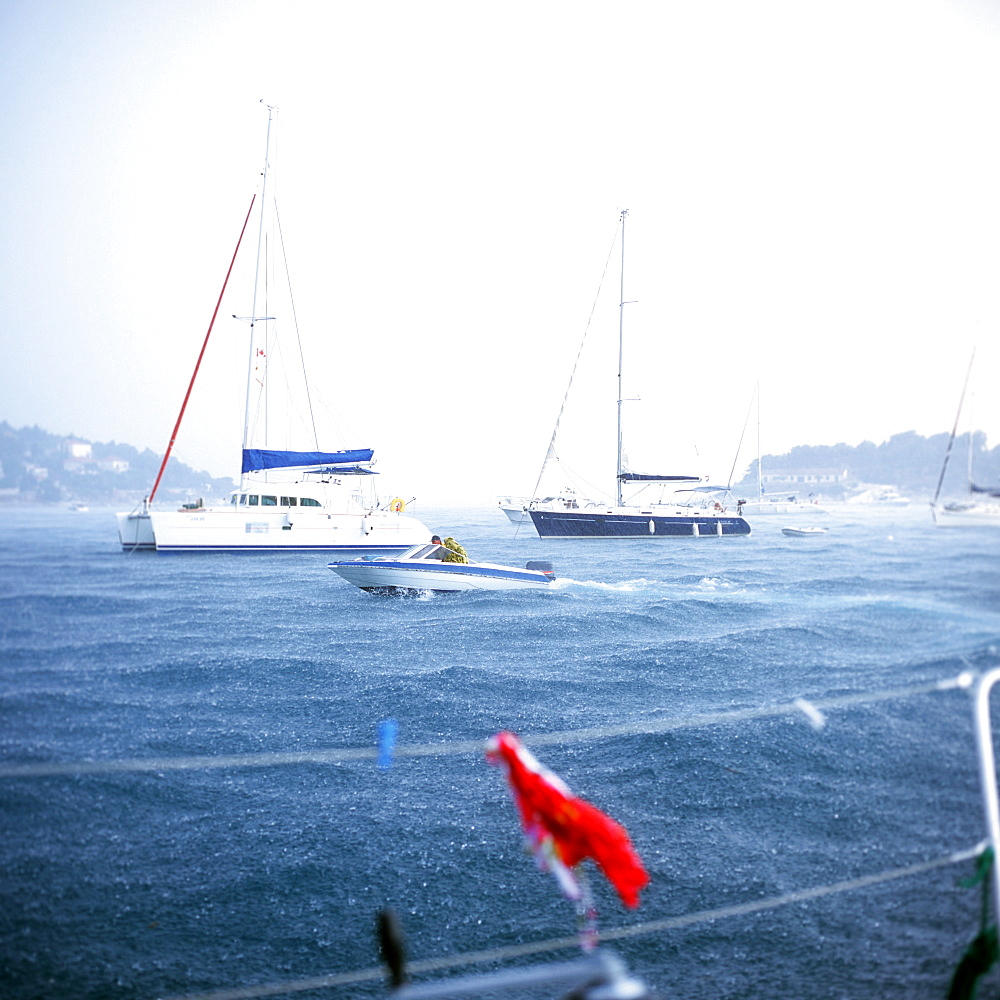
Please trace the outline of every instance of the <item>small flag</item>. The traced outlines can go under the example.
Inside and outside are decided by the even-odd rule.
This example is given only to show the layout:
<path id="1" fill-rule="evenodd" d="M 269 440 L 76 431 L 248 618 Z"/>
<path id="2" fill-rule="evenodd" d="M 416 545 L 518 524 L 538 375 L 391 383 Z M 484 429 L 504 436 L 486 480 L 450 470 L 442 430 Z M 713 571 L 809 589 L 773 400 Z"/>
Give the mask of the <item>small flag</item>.
<path id="1" fill-rule="evenodd" d="M 571 869 L 588 857 L 592 858 L 613 885 L 626 906 L 635 908 L 639 902 L 639 891 L 648 884 L 649 878 L 624 828 L 608 816 L 584 800 L 574 796 L 562 780 L 546 768 L 524 747 L 512 732 L 500 732 L 487 744 L 487 759 L 504 767 L 527 838 L 542 868 L 555 874 L 567 895 L 574 899 L 579 899 L 579 889 L 567 891 L 566 875 L 573 879 Z"/>
<path id="2" fill-rule="evenodd" d="M 389 769 L 392 763 L 398 730 L 398 722 L 392 718 L 380 721 L 378 728 L 378 766 L 384 770 Z"/>

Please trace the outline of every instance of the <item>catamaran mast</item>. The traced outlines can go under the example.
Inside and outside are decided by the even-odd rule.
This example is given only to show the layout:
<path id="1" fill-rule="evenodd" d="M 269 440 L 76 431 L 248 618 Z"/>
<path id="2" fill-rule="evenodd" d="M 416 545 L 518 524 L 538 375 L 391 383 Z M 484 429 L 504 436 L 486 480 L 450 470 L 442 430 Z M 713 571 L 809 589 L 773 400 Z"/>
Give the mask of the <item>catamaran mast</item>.
<path id="1" fill-rule="evenodd" d="M 258 318 L 256 309 L 257 305 L 263 237 L 264 218 L 266 211 L 266 189 L 269 161 L 271 127 L 277 108 L 268 105 L 268 120 L 264 166 L 262 174 L 261 197 L 261 208 L 259 225 L 252 308 L 249 320 L 250 324 L 249 351 L 243 439 L 242 447 L 245 452 L 249 445 L 251 389 L 255 358 L 255 324 Z M 240 489 L 244 486 L 245 473 L 241 472 Z"/>
<path id="2" fill-rule="evenodd" d="M 624 296 L 625 225 L 625 220 L 629 210 L 625 209 L 621 213 L 621 265 L 620 288 L 618 383 L 617 420 L 617 472 L 616 476 L 617 506 L 621 507 L 623 502 L 622 487 L 623 460 L 622 441 L 622 405 L 623 401 L 622 382 L 623 352 L 623 318 L 625 301 Z"/>

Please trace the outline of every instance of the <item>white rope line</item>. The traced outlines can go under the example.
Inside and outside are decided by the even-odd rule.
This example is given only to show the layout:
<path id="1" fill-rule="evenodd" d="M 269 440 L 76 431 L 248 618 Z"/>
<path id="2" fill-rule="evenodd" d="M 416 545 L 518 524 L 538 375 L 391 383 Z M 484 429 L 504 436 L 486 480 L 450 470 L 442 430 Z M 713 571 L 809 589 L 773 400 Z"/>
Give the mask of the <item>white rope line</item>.
<path id="1" fill-rule="evenodd" d="M 932 860 L 818 887 L 794 891 L 779 896 L 697 912 L 600 932 L 602 943 L 688 927 L 697 924 L 752 914 L 790 904 L 799 903 L 918 875 L 977 857 L 986 846 L 985 842 L 974 847 L 954 852 Z M 245 1000 L 373 981 L 386 978 L 386 969 L 378 967 L 288 982 L 262 984 L 166 997 L 160 1000 Z M 436 972 L 470 965 L 505 961 L 579 947 L 579 936 L 564 937 L 406 963 L 406 971 L 411 974 Z"/>
<path id="2" fill-rule="evenodd" d="M 691 716 L 641 720 L 623 724 L 536 734 L 524 734 L 523 742 L 535 746 L 584 742 L 629 735 L 653 734 L 751 720 L 799 714 L 817 728 L 823 725 L 823 712 L 858 705 L 870 704 L 971 687 L 976 677 L 970 671 L 951 678 L 874 692 L 864 692 L 808 701 L 799 697 L 790 703 Z M 348 748 L 332 750 L 189 756 L 97 761 L 14 763 L 0 765 L 0 778 L 15 778 L 135 772 L 153 772 L 248 767 L 267 767 L 303 764 L 338 764 L 379 758 L 380 750 L 375 746 L 367 748 Z M 392 758 L 482 754 L 486 739 L 436 743 L 421 743 L 395 746 Z"/>

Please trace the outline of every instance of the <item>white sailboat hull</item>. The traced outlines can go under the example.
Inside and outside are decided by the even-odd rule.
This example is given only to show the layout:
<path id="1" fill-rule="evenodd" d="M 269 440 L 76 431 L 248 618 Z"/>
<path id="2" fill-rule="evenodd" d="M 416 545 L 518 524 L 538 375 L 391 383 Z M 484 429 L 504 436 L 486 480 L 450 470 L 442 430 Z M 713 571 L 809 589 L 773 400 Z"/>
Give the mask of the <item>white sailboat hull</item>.
<path id="1" fill-rule="evenodd" d="M 544 498 L 534 498 L 509 496 L 500 498 L 497 503 L 513 525 L 532 525 L 530 510 L 575 510 L 596 505 L 592 502 L 578 497 L 575 490 L 566 488 L 557 495 Z"/>
<path id="2" fill-rule="evenodd" d="M 531 525 L 531 519 L 527 505 L 506 504 L 502 502 L 498 505 L 512 524 L 517 525 L 526 524 Z"/>
<path id="3" fill-rule="evenodd" d="M 116 517 L 119 539 L 122 548 L 127 551 L 155 549 L 155 540 L 149 514 L 137 512 L 117 513 Z"/>
<path id="4" fill-rule="evenodd" d="M 939 527 L 980 527 L 987 526 L 1000 527 L 1000 504 L 991 503 L 987 504 L 963 504 L 932 506 L 933 517 L 935 525 Z"/>

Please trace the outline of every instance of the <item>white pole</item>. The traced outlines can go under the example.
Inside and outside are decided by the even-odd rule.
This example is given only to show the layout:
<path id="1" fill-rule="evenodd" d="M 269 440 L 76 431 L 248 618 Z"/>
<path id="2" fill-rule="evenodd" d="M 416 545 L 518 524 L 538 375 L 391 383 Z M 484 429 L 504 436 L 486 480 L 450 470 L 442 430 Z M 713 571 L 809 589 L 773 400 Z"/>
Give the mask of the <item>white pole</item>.
<path id="1" fill-rule="evenodd" d="M 263 235 L 264 218 L 266 211 L 266 186 L 269 162 L 270 134 L 275 108 L 268 105 L 268 119 L 265 155 L 261 193 L 261 210 L 259 226 L 252 309 L 250 316 L 250 344 L 246 392 L 244 429 L 242 446 L 245 451 L 248 446 L 248 439 L 250 422 L 251 388 L 255 357 L 254 327 L 257 319 L 256 308 L 260 270 L 260 258 Z M 245 475 L 241 472 L 240 488 L 243 488 Z"/>
<path id="2" fill-rule="evenodd" d="M 989 698 L 992 688 L 1000 679 L 1000 668 L 993 668 L 979 679 L 975 694 L 975 727 L 980 769 L 980 778 L 989 842 L 994 854 L 992 868 L 993 902 L 997 926 L 1000 926 L 1000 851 L 1000 796 L 998 796 L 996 767 L 991 723 Z"/>
<path id="3" fill-rule="evenodd" d="M 625 209 L 621 213 L 621 264 L 620 287 L 619 338 L 618 380 L 617 423 L 617 472 L 616 476 L 617 506 L 622 507 L 622 483 L 621 476 L 623 471 L 622 464 L 622 401 L 623 334 L 624 292 L 625 229 L 625 220 L 629 210 Z"/>

